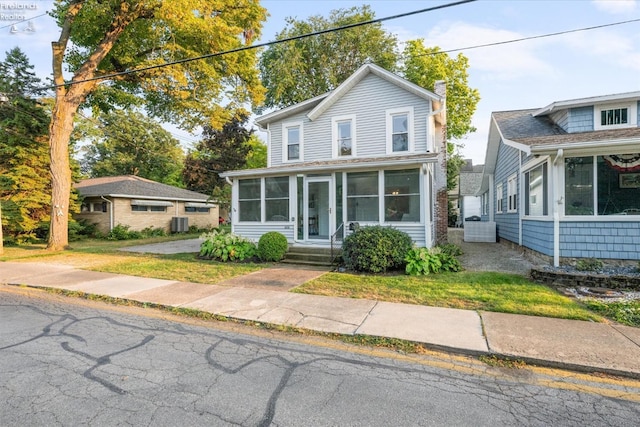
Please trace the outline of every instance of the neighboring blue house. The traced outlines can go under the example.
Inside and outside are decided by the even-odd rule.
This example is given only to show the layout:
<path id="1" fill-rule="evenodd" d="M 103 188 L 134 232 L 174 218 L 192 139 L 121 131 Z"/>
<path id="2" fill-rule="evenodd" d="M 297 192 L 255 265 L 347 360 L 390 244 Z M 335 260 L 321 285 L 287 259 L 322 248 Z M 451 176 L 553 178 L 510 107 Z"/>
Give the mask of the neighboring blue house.
<path id="1" fill-rule="evenodd" d="M 446 121 L 444 84 L 440 84 L 434 93 L 407 81 L 373 64 L 365 64 L 344 82 L 331 92 L 259 117 L 255 122 L 268 133 L 268 167 L 260 169 L 228 171 L 220 175 L 232 183 L 232 232 L 256 240 L 269 231 L 278 231 L 286 236 L 290 244 L 302 246 L 329 246 L 332 236 L 342 237 L 350 232 L 348 224 L 392 226 L 408 233 L 417 245 L 430 247 L 440 240 L 446 240 L 447 220 L 445 125 Z"/>
<path id="2" fill-rule="evenodd" d="M 515 243 L 545 256 L 557 266 L 561 260 L 592 257 L 605 260 L 640 260 L 640 92 L 627 93 L 555 102 L 541 109 L 494 112 L 491 119 L 482 188 L 482 220 L 495 221 L 499 238 Z"/>

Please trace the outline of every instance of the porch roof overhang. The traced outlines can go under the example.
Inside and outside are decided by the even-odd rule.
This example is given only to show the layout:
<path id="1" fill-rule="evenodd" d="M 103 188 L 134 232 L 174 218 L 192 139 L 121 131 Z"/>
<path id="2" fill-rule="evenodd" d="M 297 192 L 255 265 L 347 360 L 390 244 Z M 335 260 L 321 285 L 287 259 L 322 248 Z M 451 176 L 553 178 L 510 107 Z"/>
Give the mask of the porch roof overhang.
<path id="1" fill-rule="evenodd" d="M 438 161 L 438 154 L 424 153 L 422 154 L 401 156 L 385 157 L 363 158 L 344 160 L 338 160 L 311 162 L 305 162 L 265 168 L 228 171 L 219 175 L 224 178 L 251 177 L 271 176 L 287 174 L 308 173 L 323 173 L 361 170 L 391 167 L 397 167 L 418 166 L 427 163 L 433 163 Z"/>
<path id="2" fill-rule="evenodd" d="M 610 154 L 622 152 L 637 153 L 640 149 L 640 136 L 635 137 L 621 138 L 619 139 L 595 140 L 579 142 L 542 144 L 538 145 L 534 144 L 531 145 L 531 153 L 535 155 L 548 155 L 553 154 L 562 148 L 565 156 L 569 154 L 583 154 L 587 155 L 591 154 L 604 153 Z"/>

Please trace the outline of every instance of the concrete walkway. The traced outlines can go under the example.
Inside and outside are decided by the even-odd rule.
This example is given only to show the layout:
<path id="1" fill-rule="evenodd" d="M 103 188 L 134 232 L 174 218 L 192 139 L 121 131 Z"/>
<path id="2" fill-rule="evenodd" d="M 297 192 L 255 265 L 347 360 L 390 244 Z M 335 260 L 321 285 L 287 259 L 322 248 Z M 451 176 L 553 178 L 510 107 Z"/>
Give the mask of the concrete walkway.
<path id="1" fill-rule="evenodd" d="M 7 285 L 22 285 L 63 289 L 177 307 L 193 308 L 236 319 L 255 321 L 341 334 L 361 334 L 409 340 L 424 344 L 428 347 L 468 354 L 496 354 L 543 365 L 563 367 L 585 371 L 597 371 L 640 378 L 640 329 L 609 324 L 402 304 L 365 300 L 297 294 L 282 291 L 320 275 L 326 271 L 283 267 L 264 270 L 214 285 L 179 282 L 81 270 L 68 266 L 40 263 L 0 263 L 0 283 Z"/>

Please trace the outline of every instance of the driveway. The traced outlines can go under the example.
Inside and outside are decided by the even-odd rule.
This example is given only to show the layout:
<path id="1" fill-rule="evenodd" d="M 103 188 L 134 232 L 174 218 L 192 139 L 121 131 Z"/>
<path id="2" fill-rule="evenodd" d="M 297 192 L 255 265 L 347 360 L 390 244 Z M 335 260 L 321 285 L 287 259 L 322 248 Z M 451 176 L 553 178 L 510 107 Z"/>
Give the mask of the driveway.
<path id="1" fill-rule="evenodd" d="M 188 239 L 186 240 L 178 240 L 174 241 L 143 245 L 132 246 L 120 249 L 121 251 L 145 253 L 162 254 L 189 253 L 199 253 L 202 240 L 198 239 Z"/>

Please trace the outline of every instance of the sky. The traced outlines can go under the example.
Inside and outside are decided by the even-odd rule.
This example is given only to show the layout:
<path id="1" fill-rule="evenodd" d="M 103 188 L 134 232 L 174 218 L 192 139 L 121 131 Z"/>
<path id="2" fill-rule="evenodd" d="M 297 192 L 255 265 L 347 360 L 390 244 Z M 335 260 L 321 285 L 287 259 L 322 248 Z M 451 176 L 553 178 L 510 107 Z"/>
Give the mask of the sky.
<path id="1" fill-rule="evenodd" d="M 481 97 L 472 121 L 477 130 L 462 140 L 462 155 L 477 164 L 484 162 L 491 112 L 543 107 L 555 101 L 635 91 L 640 91 L 640 0 L 482 0 L 383 22 L 384 29 L 396 35 L 401 42 L 422 38 L 427 46 L 437 46 L 444 50 L 457 49 L 469 59 L 469 86 L 478 89 Z M 53 7 L 53 1 L 38 0 L 26 1 L 0 0 L 0 56 L 17 45 L 27 54 L 39 77 L 43 79 L 51 75 L 51 42 L 58 38 L 59 30 L 49 16 L 40 16 Z M 378 19 L 454 2 L 437 0 L 306 1 L 302 0 L 262 0 L 262 5 L 268 10 L 269 16 L 263 27 L 260 43 L 271 41 L 285 26 L 287 16 L 302 20 L 312 15 L 328 15 L 331 10 L 369 4 Z M 481 48 L 471 47 L 634 20 L 639 21 L 595 29 Z M 197 137 L 171 127 L 170 132 L 186 144 L 196 141 Z M 24 22 L 11 20 L 22 16 L 31 20 Z M 10 32 L 13 23 L 17 32 Z M 23 9 L 16 9 L 15 5 L 23 5 Z"/>

